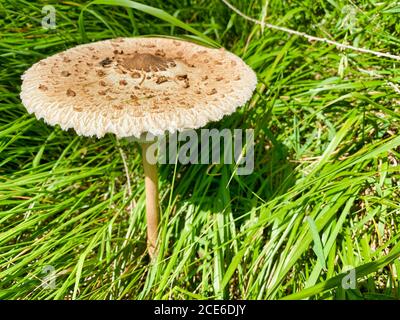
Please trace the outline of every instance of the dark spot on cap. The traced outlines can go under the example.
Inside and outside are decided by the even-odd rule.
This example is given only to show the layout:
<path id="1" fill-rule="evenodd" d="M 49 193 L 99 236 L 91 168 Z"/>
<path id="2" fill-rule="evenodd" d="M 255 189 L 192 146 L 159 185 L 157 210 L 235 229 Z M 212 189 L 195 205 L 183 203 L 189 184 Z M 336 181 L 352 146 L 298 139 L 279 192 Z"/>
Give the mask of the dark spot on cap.
<path id="1" fill-rule="evenodd" d="M 168 81 L 167 77 L 163 76 L 159 76 L 161 77 L 157 77 L 156 82 L 157 84 L 161 84 Z"/>
<path id="2" fill-rule="evenodd" d="M 220 77 L 216 77 L 216 81 L 220 81 L 224 79 L 222 76 L 218 76 Z"/>
<path id="3" fill-rule="evenodd" d="M 41 84 L 37 87 L 41 90 L 46 91 L 48 90 L 47 86 L 46 86 L 42 84 Z"/>
<path id="4" fill-rule="evenodd" d="M 105 67 L 111 64 L 112 62 L 112 60 L 111 59 L 107 57 L 108 58 L 106 58 L 101 61 L 100 62 L 99 64 L 103 67 Z"/>
<path id="5" fill-rule="evenodd" d="M 106 73 L 102 70 L 96 70 L 96 72 L 99 77 L 103 77 L 105 74 Z"/>
<path id="6" fill-rule="evenodd" d="M 165 53 L 162 49 L 158 49 L 157 51 L 156 49 L 155 55 L 162 57 L 165 57 L 166 54 Z"/>
<path id="7" fill-rule="evenodd" d="M 138 72 L 133 72 L 131 75 L 132 78 L 136 79 L 141 78 L 141 74 Z"/>
<path id="8" fill-rule="evenodd" d="M 62 76 L 67 77 L 71 75 L 71 73 L 67 71 L 62 71 L 61 74 Z"/>
<path id="9" fill-rule="evenodd" d="M 73 89 L 68 89 L 66 93 L 67 95 L 67 96 L 71 97 L 75 97 L 76 95 L 75 91 L 71 90 Z"/>
<path id="10" fill-rule="evenodd" d="M 214 87 L 212 90 L 207 93 L 207 95 L 213 95 L 217 93 L 217 91 Z"/>
<path id="11" fill-rule="evenodd" d="M 83 108 L 82 107 L 78 107 L 74 106 L 73 109 L 74 111 L 81 112 L 83 111 Z"/>
<path id="12" fill-rule="evenodd" d="M 98 83 L 102 86 L 107 86 L 106 82 L 102 80 Z"/>
<path id="13" fill-rule="evenodd" d="M 177 75 L 177 80 L 182 81 L 187 79 L 188 78 L 187 74 L 183 74 L 181 75 Z"/>
<path id="14" fill-rule="evenodd" d="M 120 80 L 119 83 L 121 85 L 126 86 L 128 84 L 126 80 Z"/>
<path id="15" fill-rule="evenodd" d="M 183 88 L 184 87 L 185 88 L 189 88 L 190 86 L 189 80 L 187 79 L 185 79 L 184 84 Z"/>

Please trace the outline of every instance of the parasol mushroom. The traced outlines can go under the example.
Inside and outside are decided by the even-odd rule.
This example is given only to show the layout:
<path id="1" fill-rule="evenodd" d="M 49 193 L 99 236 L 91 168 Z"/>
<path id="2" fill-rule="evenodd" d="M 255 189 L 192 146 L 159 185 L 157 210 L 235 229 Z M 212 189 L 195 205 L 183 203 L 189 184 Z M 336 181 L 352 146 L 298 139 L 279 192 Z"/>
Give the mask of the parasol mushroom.
<path id="1" fill-rule="evenodd" d="M 63 130 L 74 129 L 78 135 L 103 137 L 107 133 L 112 133 L 118 138 L 137 138 L 142 146 L 142 154 L 145 177 L 147 230 L 149 255 L 154 258 L 157 254 L 157 233 L 159 218 L 158 185 L 156 164 L 151 164 L 146 158 L 147 143 L 143 139 L 145 134 L 160 136 L 168 132 L 172 133 L 183 130 L 200 128 L 209 122 L 220 120 L 223 116 L 231 113 L 250 99 L 257 83 L 256 75 L 239 57 L 223 49 L 212 49 L 189 42 L 165 38 L 119 38 L 115 39 L 80 45 L 42 60 L 35 64 L 24 73 L 20 97 L 27 110 L 39 119 L 43 118 L 49 125 L 59 125 Z"/>

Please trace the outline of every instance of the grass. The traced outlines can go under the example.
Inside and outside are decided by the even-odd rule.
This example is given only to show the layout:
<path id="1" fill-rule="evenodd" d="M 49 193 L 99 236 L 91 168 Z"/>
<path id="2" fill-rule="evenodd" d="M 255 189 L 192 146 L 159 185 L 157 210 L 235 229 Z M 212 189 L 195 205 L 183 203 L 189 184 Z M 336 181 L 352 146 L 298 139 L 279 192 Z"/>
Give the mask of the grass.
<path id="1" fill-rule="evenodd" d="M 335 48 L 266 29 L 242 19 L 217 0 L 141 1 L 148 6 L 126 0 L 95 1 L 89 6 L 83 1 L 53 1 L 57 14 L 55 31 L 41 28 L 41 9 L 48 1 L 2 0 L 0 7 L 0 299 L 387 299 L 399 299 L 400 243 L 400 153 L 400 79 L 399 62 Z M 239 111 L 217 123 L 210 124 L 209 128 L 254 128 L 256 140 L 254 174 L 237 177 L 234 165 L 160 165 L 162 219 L 160 260 L 151 265 L 146 253 L 143 184 L 140 154 L 136 146 L 107 135 L 104 139 L 86 138 L 48 126 L 27 113 L 19 99 L 20 75 L 36 61 L 77 44 L 120 36 L 159 35 L 175 36 L 215 46 L 223 46 L 240 56 L 258 73 L 259 85 L 253 99 Z M 246 14 L 257 19 L 266 16 L 269 22 L 335 40 L 371 49 L 400 54 L 399 5 L 391 1 L 359 0 L 356 5 L 344 0 L 321 1 L 231 0 L 233 4 Z M 56 268 L 55 289 L 43 288 L 44 266 Z M 341 285 L 348 268 L 355 268 L 357 288 L 345 290 Z M 129 189 L 123 159 L 126 155 L 131 189 Z"/>

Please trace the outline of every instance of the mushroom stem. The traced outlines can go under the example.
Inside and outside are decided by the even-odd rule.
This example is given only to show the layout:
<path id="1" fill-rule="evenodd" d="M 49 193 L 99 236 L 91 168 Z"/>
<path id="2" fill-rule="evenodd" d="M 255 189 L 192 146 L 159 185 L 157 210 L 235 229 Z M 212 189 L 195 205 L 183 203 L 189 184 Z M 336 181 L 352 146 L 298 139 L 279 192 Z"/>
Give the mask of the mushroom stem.
<path id="1" fill-rule="evenodd" d="M 149 254 L 152 260 L 156 259 L 158 252 L 157 243 L 157 239 L 159 220 L 159 210 L 158 187 L 157 164 L 152 164 L 147 161 L 146 154 L 148 147 L 151 145 L 147 143 L 141 143 L 142 151 L 142 156 L 145 178 L 146 206 L 147 234 L 147 245 Z"/>

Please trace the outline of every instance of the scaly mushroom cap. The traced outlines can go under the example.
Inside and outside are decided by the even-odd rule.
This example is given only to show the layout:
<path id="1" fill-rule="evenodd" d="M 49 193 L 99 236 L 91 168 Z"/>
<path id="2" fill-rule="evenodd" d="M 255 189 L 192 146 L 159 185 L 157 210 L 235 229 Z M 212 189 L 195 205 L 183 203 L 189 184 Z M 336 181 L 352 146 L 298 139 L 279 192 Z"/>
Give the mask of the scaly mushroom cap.
<path id="1" fill-rule="evenodd" d="M 163 38 L 120 38 L 81 45 L 44 59 L 33 65 L 22 77 L 21 99 L 28 111 L 35 114 L 38 119 L 42 118 L 51 125 L 59 124 L 63 130 L 74 128 L 79 135 L 101 137 L 108 133 L 113 133 L 118 137 L 140 137 L 144 134 L 163 135 L 166 131 L 173 132 L 202 127 L 209 122 L 220 120 L 223 116 L 231 113 L 250 99 L 257 83 L 256 75 L 239 57 L 222 49 L 211 49 L 193 43 Z"/>

